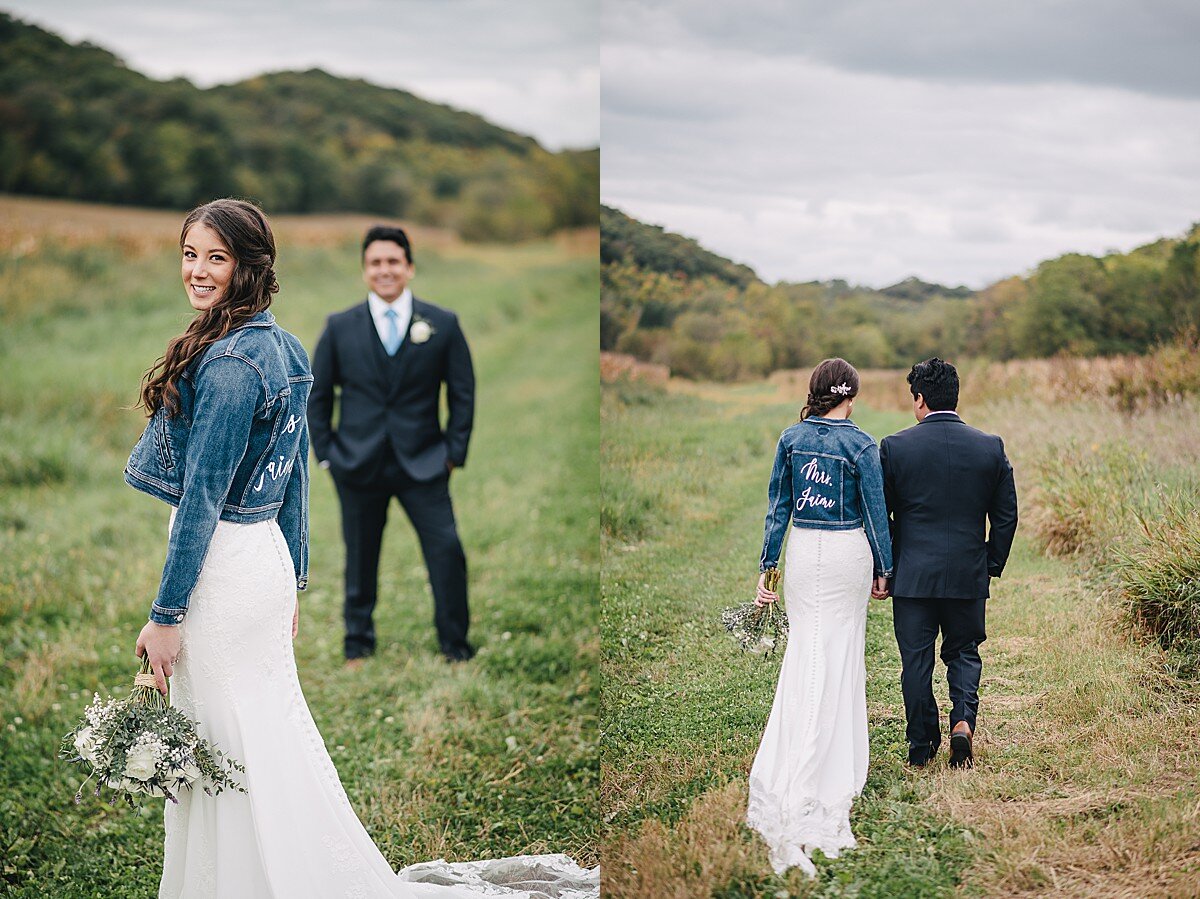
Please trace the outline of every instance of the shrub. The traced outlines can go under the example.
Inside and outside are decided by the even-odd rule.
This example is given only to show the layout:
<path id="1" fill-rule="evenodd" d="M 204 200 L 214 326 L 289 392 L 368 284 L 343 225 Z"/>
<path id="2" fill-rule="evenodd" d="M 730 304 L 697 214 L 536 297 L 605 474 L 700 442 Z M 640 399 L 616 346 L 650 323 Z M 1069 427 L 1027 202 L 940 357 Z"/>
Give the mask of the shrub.
<path id="1" fill-rule="evenodd" d="M 1153 518 L 1137 515 L 1143 538 L 1131 547 L 1116 549 L 1114 570 L 1126 619 L 1135 630 L 1156 640 L 1163 649 L 1175 654 L 1185 672 L 1193 674 L 1200 671 L 1200 506 L 1193 500 L 1178 496 L 1165 501 L 1163 510 Z"/>
<path id="2" fill-rule="evenodd" d="M 1122 442 L 1085 445 L 1073 440 L 1061 447 L 1056 447 L 1037 462 L 1038 490 L 1033 518 L 1035 530 L 1050 555 L 1066 556 L 1094 553 L 1098 562 L 1133 516 L 1144 513 L 1152 503 L 1147 486 L 1153 482 L 1146 457 Z"/>

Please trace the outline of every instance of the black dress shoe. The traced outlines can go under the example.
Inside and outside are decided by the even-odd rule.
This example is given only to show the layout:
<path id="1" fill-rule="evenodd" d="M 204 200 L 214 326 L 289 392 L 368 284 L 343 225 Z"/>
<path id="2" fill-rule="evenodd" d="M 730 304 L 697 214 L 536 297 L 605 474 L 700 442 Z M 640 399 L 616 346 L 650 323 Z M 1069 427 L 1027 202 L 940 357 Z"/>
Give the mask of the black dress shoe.
<path id="1" fill-rule="evenodd" d="M 476 650 L 467 642 L 457 646 L 443 646 L 441 650 L 443 655 L 447 662 L 453 663 L 469 661 L 476 654 Z"/>
<path id="2" fill-rule="evenodd" d="M 950 739 L 950 745 L 951 753 L 949 761 L 949 765 L 954 768 L 973 768 L 974 764 L 973 758 L 972 737 L 971 732 L 952 732 Z"/>
<path id="3" fill-rule="evenodd" d="M 933 759 L 937 751 L 937 744 L 931 743 L 922 744 L 910 744 L 908 754 L 908 765 L 915 767 L 924 767 Z"/>

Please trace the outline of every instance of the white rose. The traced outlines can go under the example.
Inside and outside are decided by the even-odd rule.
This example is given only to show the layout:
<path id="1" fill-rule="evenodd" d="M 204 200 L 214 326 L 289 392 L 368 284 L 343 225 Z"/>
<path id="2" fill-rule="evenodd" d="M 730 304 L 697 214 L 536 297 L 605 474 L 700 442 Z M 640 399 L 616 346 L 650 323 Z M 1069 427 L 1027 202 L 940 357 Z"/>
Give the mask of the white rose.
<path id="1" fill-rule="evenodd" d="M 88 726 L 78 730 L 74 739 L 74 745 L 80 756 L 89 762 L 95 764 L 97 760 L 96 750 L 97 750 L 97 742 L 92 728 Z"/>
<path id="2" fill-rule="evenodd" d="M 410 329 L 410 338 L 413 344 L 421 344 L 429 340 L 434 332 L 432 326 L 427 322 L 423 320 L 415 320 Z"/>
<path id="3" fill-rule="evenodd" d="M 156 766 L 155 752 L 152 745 L 142 744 L 135 747 L 128 753 L 124 773 L 126 777 L 133 778 L 140 781 L 148 780 L 155 774 Z"/>

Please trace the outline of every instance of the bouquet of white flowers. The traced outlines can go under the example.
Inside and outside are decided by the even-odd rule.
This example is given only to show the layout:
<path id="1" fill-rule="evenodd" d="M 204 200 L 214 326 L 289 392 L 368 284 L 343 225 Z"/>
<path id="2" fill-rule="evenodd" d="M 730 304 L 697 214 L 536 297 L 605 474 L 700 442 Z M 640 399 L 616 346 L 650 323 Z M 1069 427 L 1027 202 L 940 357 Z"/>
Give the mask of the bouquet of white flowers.
<path id="1" fill-rule="evenodd" d="M 735 607 L 724 609 L 721 614 L 722 623 L 728 633 L 736 640 L 743 650 L 755 654 L 767 655 L 784 644 L 788 631 L 788 620 L 780 601 L 761 606 L 751 601 Z M 768 569 L 765 585 L 769 591 L 776 592 L 779 580 L 779 569 Z"/>
<path id="2" fill-rule="evenodd" d="M 78 725 L 64 737 L 60 756 L 71 762 L 87 766 L 91 770 L 75 797 L 76 804 L 82 800 L 83 787 L 93 776 L 98 779 L 94 794 L 99 796 L 104 785 L 113 790 L 112 803 L 123 797 L 132 806 L 135 796 L 163 797 L 178 803 L 177 794 L 202 780 L 205 792 L 213 796 L 228 788 L 246 792 L 231 776 L 233 771 L 244 772 L 244 767 L 199 736 L 194 722 L 176 708 L 157 690 L 147 657 L 143 657 L 141 668 L 128 698 L 101 700 L 97 693 Z"/>

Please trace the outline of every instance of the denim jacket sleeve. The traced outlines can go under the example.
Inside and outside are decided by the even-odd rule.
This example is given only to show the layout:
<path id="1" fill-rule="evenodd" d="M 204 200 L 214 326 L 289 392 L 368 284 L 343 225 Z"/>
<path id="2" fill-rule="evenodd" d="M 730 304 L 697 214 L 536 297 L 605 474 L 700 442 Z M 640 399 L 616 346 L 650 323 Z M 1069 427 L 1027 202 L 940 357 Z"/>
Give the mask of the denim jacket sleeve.
<path id="1" fill-rule="evenodd" d="M 306 423 L 302 428 L 297 458 L 289 478 L 277 520 L 286 542 L 294 564 L 298 590 L 306 590 L 308 577 L 308 524 L 309 478 L 308 471 L 309 441 L 308 428 Z"/>
<path id="2" fill-rule="evenodd" d="M 872 552 L 875 577 L 891 577 L 893 573 L 892 544 L 885 500 L 883 473 L 879 449 L 873 441 L 859 455 L 856 461 L 860 505 L 863 511 L 864 527 Z"/>
<path id="3" fill-rule="evenodd" d="M 765 530 L 763 547 L 760 562 L 760 572 L 777 567 L 783 541 L 791 515 L 793 500 L 792 480 L 790 450 L 782 435 L 778 445 L 768 489 L 768 509 L 765 521 Z"/>
<path id="4" fill-rule="evenodd" d="M 265 388 L 257 370 L 237 355 L 220 355 L 203 362 L 196 375 L 196 395 L 186 451 L 182 493 L 171 532 L 160 586 L 150 614 L 150 620 L 163 625 L 177 625 L 183 620 L 235 473 L 246 451 L 252 423 L 257 410 L 265 403 Z"/>

